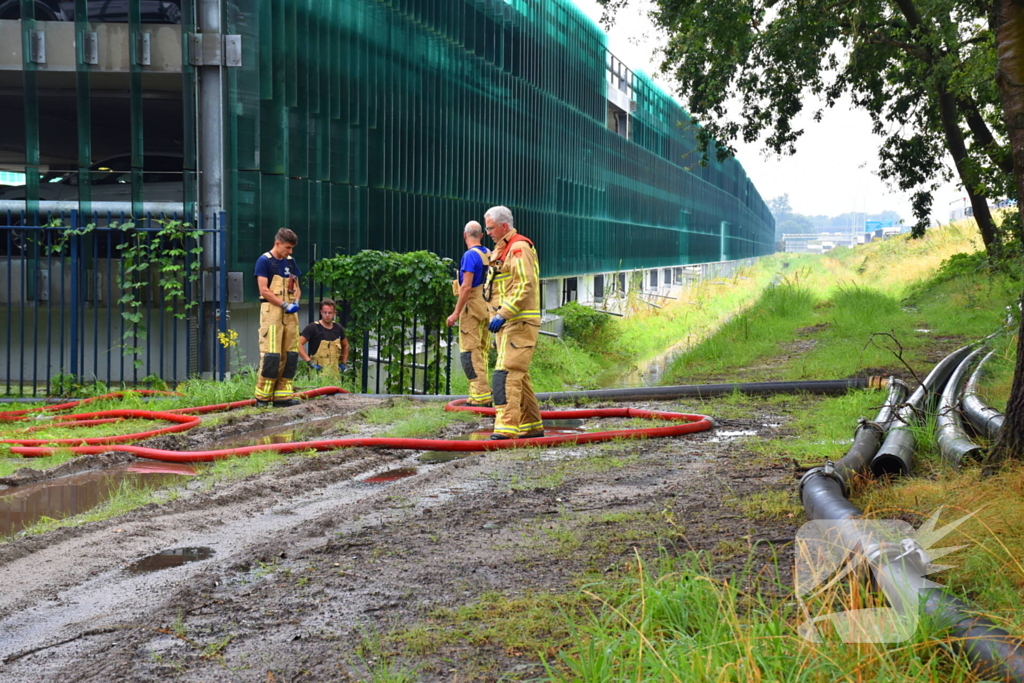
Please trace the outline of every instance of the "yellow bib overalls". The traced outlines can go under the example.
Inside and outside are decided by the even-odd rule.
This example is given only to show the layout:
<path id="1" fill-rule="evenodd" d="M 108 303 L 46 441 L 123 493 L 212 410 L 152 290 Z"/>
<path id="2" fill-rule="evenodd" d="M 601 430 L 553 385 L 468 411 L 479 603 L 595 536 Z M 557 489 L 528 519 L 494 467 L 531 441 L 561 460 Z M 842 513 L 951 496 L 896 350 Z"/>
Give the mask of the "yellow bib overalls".
<path id="1" fill-rule="evenodd" d="M 294 391 L 293 382 L 298 362 L 298 313 L 287 314 L 281 307 L 264 300 L 260 310 L 259 347 L 261 355 L 255 393 L 256 399 L 262 401 L 280 401 L 292 398 Z M 288 281 L 275 273 L 269 284 L 270 290 L 287 302 L 294 302 L 294 293 L 287 291 Z"/>

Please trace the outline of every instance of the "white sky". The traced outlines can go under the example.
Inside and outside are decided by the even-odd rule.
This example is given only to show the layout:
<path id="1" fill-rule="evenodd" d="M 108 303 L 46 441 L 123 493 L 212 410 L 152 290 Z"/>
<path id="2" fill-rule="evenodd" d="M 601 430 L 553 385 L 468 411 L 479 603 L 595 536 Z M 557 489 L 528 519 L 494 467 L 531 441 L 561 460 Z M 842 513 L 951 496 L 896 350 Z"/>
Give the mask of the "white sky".
<path id="1" fill-rule="evenodd" d="M 879 139 L 871 134 L 870 119 L 865 111 L 839 106 L 825 112 L 823 120 L 817 124 L 807 115 L 802 126 L 806 132 L 798 139 L 796 155 L 786 157 L 765 154 L 763 145 L 747 145 L 737 141 L 737 157 L 765 200 L 787 193 L 794 212 L 810 215 L 836 215 L 859 210 L 871 214 L 892 210 L 898 212 L 907 223 L 912 223 L 910 194 L 890 189 L 877 177 Z M 636 0 L 627 12 L 621 12 L 609 34 L 609 49 L 629 67 L 652 76 L 664 90 L 682 100 L 664 79 L 655 76 L 658 60 L 654 51 L 663 41 L 647 18 L 643 0 Z M 961 207 L 963 192 L 954 186 L 944 186 L 935 195 L 932 218 L 946 222 L 952 202 Z M 595 0 L 571 0 L 599 25 L 602 10 Z M 805 111 L 813 111 L 814 106 L 805 106 Z"/>

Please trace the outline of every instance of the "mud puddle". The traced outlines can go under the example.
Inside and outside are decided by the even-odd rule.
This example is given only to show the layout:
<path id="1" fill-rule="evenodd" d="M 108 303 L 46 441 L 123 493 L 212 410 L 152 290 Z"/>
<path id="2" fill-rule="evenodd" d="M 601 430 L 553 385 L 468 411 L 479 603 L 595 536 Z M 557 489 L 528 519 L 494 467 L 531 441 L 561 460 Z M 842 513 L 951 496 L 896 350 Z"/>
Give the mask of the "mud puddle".
<path id="1" fill-rule="evenodd" d="M 416 475 L 419 469 L 415 467 L 404 467 L 402 468 L 392 469 L 362 480 L 366 483 L 388 483 Z"/>
<path id="2" fill-rule="evenodd" d="M 153 554 L 131 564 L 125 569 L 130 573 L 146 573 L 174 567 L 211 558 L 216 552 L 210 547 L 186 547 L 172 549 Z"/>
<path id="3" fill-rule="evenodd" d="M 583 419 L 548 419 L 543 421 L 546 436 L 556 436 L 586 433 Z M 435 451 L 425 452 L 416 459 L 420 462 L 426 464 L 438 464 L 482 454 L 484 451 L 467 452 L 463 451 Z M 461 440 L 480 441 L 489 440 L 494 430 L 484 429 L 475 431 L 467 435 L 450 437 L 450 440 Z"/>
<path id="4" fill-rule="evenodd" d="M 95 470 L 60 478 L 17 487 L 0 497 L 0 536 L 10 536 L 37 522 L 44 517 L 58 519 L 88 511 L 110 498 L 123 485 L 142 485 L 160 487 L 198 473 L 193 466 L 165 463 L 134 463 L 100 470 Z"/>
<path id="5" fill-rule="evenodd" d="M 213 442 L 209 445 L 208 450 L 216 450 L 249 446 L 267 445 L 307 441 L 325 434 L 338 426 L 339 421 L 336 416 L 314 420 L 300 421 L 276 425 L 273 427 Z"/>
<path id="6" fill-rule="evenodd" d="M 708 443 L 718 443 L 734 441 L 743 438 L 757 435 L 757 430 L 717 430 L 714 436 L 708 439 Z"/>

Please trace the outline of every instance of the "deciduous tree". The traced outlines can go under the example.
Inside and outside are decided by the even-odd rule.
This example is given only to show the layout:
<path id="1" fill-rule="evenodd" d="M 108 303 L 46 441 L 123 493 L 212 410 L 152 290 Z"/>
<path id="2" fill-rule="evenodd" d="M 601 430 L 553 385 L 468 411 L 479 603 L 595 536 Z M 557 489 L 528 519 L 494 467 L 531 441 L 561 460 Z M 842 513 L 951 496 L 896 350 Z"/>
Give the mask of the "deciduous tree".
<path id="1" fill-rule="evenodd" d="M 728 154 L 735 139 L 753 142 L 765 134 L 767 146 L 778 153 L 791 153 L 801 133 L 795 122 L 809 100 L 832 107 L 845 95 L 871 115 L 874 131 L 881 138 L 879 175 L 913 194 L 916 235 L 924 233 L 931 207 L 933 189 L 945 173 L 944 154 L 948 154 L 970 201 L 986 249 L 995 260 L 1009 259 L 1020 268 L 1020 218 L 996 226 L 986 199 L 1008 196 L 1024 199 L 1024 0 L 746 0 L 653 0 L 652 20 L 668 35 L 661 71 L 674 78 L 692 116 L 701 121 L 703 149 Z M 1024 316 L 1020 316 L 1017 362 L 1002 433 L 989 458 L 992 466 L 1007 458 L 1024 459 Z M 635 0 L 600 0 L 611 17 Z M 1006 253 L 1004 245 L 1016 237 L 1014 253 Z"/>

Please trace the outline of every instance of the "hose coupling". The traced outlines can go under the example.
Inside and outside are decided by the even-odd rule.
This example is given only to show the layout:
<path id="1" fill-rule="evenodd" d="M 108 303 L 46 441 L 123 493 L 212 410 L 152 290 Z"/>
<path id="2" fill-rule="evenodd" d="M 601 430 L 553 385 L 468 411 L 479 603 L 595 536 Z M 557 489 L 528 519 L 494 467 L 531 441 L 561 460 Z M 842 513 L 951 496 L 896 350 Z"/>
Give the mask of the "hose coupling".
<path id="1" fill-rule="evenodd" d="M 801 498 L 805 484 L 814 476 L 824 476 L 838 483 L 841 489 L 843 496 L 848 499 L 850 494 L 848 486 L 846 482 L 836 469 L 835 464 L 832 460 L 827 460 L 825 464 L 821 467 L 816 467 L 809 470 L 802 475 L 799 485 L 799 491 Z"/>
<path id="2" fill-rule="evenodd" d="M 855 438 L 863 429 L 872 429 L 877 433 L 880 439 L 885 437 L 885 428 L 880 424 L 874 421 L 869 420 L 863 416 L 858 418 L 858 425 L 854 433 Z"/>
<path id="3" fill-rule="evenodd" d="M 873 389 L 883 389 L 887 387 L 890 380 L 890 376 L 869 376 L 867 379 L 867 387 Z"/>

